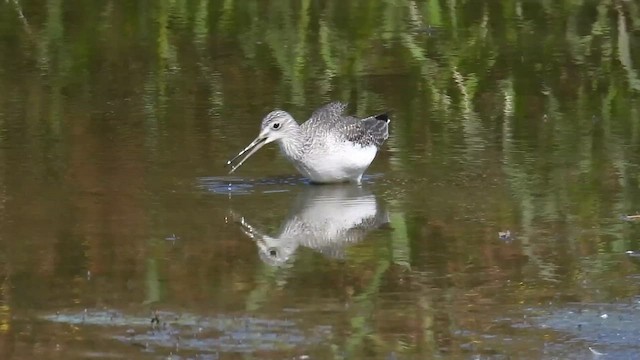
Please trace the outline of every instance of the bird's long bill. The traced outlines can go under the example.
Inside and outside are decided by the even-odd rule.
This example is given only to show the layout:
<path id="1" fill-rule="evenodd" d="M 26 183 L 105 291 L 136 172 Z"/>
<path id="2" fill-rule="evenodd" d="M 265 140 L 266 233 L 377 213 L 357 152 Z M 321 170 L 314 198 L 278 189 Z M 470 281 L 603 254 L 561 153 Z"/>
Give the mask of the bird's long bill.
<path id="1" fill-rule="evenodd" d="M 267 137 L 259 136 L 232 159 L 227 162 L 227 166 L 232 165 L 232 167 L 229 173 L 232 173 L 238 168 L 251 156 L 267 143 Z M 233 165 L 234 161 L 235 161 L 248 151 L 248 154 L 243 158 L 237 164 Z"/>

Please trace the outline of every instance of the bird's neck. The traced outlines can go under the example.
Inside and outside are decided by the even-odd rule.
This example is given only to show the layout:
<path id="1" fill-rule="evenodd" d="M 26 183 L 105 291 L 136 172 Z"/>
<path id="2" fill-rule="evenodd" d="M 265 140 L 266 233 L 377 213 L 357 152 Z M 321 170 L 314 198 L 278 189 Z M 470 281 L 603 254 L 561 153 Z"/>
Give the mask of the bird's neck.
<path id="1" fill-rule="evenodd" d="M 279 141 L 280 148 L 286 157 L 294 160 L 298 160 L 302 158 L 305 140 L 302 132 L 300 126 L 297 126 L 294 133 L 287 137 Z"/>

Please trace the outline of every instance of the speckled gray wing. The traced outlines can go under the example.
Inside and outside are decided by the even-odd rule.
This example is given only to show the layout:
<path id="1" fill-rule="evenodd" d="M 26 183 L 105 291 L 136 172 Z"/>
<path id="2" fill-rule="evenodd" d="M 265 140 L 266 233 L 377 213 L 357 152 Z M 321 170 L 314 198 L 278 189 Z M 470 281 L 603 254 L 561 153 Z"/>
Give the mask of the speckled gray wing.
<path id="1" fill-rule="evenodd" d="M 365 146 L 369 146 L 373 145 L 380 147 L 389 136 L 388 125 L 390 121 L 387 114 L 380 114 L 360 120 L 354 117 L 349 117 L 349 120 L 339 124 L 342 128 L 340 132 L 349 141 Z"/>
<path id="2" fill-rule="evenodd" d="M 351 142 L 366 146 L 374 145 L 380 147 L 388 137 L 388 125 L 390 120 L 387 114 L 385 113 L 361 119 L 351 116 L 344 115 L 347 105 L 339 102 L 332 102 L 316 110 L 308 121 L 302 125 L 313 129 L 316 135 L 322 136 L 329 132 L 334 136 L 340 136 Z"/>
<path id="3" fill-rule="evenodd" d="M 331 102 L 315 110 L 307 122 L 304 123 L 305 126 L 308 126 L 314 129 L 326 129 L 333 128 L 336 124 L 341 122 L 345 118 L 344 113 L 347 107 L 347 103 L 337 102 Z"/>
<path id="4" fill-rule="evenodd" d="M 387 114 L 383 113 L 378 115 L 372 116 L 364 119 L 360 121 L 360 125 L 363 129 L 361 132 L 360 138 L 361 136 L 367 144 L 373 144 L 380 147 L 389 136 L 389 126 L 390 120 Z M 358 137 L 356 134 L 356 138 Z"/>

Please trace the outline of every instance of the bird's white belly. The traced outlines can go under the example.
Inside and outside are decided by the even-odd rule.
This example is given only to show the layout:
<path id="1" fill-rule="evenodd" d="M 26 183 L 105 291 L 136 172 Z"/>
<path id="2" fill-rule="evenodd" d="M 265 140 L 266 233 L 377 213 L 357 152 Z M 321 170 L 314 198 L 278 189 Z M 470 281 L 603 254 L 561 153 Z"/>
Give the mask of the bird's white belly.
<path id="1" fill-rule="evenodd" d="M 332 146 L 330 150 L 310 152 L 300 161 L 294 162 L 300 172 L 314 182 L 323 183 L 328 183 L 352 181 L 359 183 L 364 172 L 375 158 L 377 150 L 376 146 L 361 146 L 356 144 L 346 143 L 342 143 L 338 145 Z"/>
<path id="2" fill-rule="evenodd" d="M 375 217 L 378 210 L 378 205 L 374 195 L 364 196 L 339 198 L 319 197 L 299 214 L 297 218 L 305 223 L 305 228 L 312 232 L 314 236 L 306 237 L 301 237 L 300 242 L 305 243 L 312 239 L 324 239 L 328 242 L 339 240 L 345 233 L 361 224 L 366 220 Z"/>

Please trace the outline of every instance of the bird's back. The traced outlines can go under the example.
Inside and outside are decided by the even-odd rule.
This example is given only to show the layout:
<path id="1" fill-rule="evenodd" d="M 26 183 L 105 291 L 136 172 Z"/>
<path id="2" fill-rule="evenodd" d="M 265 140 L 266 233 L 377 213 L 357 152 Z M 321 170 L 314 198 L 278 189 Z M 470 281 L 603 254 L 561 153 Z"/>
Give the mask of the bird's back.
<path id="1" fill-rule="evenodd" d="M 307 136 L 307 142 L 317 146 L 324 141 L 342 141 L 349 142 L 363 146 L 381 146 L 388 137 L 388 125 L 390 121 L 387 114 L 380 114 L 362 119 L 344 114 L 347 106 L 345 103 L 337 102 L 332 102 L 316 110 L 312 115 L 309 120 L 302 124 L 303 131 Z"/>

